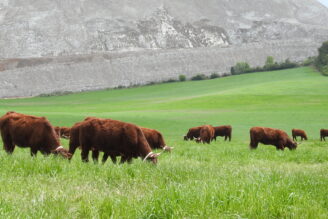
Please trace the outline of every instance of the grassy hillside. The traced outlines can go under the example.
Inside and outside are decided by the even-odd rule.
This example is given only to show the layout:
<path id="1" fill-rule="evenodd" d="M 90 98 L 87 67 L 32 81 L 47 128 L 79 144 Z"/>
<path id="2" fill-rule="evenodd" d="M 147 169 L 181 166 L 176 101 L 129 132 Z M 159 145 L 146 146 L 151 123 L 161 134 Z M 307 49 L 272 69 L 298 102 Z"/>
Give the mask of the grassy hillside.
<path id="1" fill-rule="evenodd" d="M 328 217 L 328 143 L 318 142 L 320 128 L 328 127 L 328 78 L 323 76 L 309 68 L 299 68 L 290 70 L 256 73 L 204 81 L 172 83 L 119 90 L 88 92 L 64 96 L 21 99 L 0 100 L 0 114 L 13 110 L 23 113 L 48 117 L 53 125 L 70 126 L 88 116 L 93 116 L 117 119 L 160 130 L 164 135 L 168 145 L 176 147 L 173 153 L 161 155 L 158 166 L 143 163 L 135 159 L 132 165 L 114 165 L 108 162 L 104 165 L 85 164 L 81 162 L 79 150 L 70 163 L 62 159 L 42 156 L 31 158 L 28 150 L 16 148 L 13 156 L 7 156 L 1 148 L 0 153 L 0 217 L 13 218 L 21 217 L 84 218 L 94 217 L 99 218 L 169 218 L 173 217 L 230 218 L 242 217 L 255 218 L 281 217 L 324 218 Z M 304 143 L 295 151 L 276 151 L 274 147 L 261 145 L 256 151 L 249 151 L 249 128 L 253 126 L 266 126 L 284 129 L 289 133 L 292 128 L 300 128 L 306 130 L 310 140 Z M 190 127 L 204 124 L 220 125 L 229 124 L 233 126 L 233 142 L 223 142 L 221 138 L 210 145 L 199 145 L 195 143 L 182 141 L 182 137 Z M 63 145 L 67 146 L 69 141 L 63 140 Z"/>

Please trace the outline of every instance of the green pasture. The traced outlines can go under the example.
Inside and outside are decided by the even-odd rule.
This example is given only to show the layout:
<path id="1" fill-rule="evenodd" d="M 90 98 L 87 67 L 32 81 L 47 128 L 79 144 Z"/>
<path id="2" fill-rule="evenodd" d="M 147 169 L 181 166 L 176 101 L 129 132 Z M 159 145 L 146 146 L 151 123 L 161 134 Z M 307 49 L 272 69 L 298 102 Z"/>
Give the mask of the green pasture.
<path id="1" fill-rule="evenodd" d="M 114 165 L 109 160 L 105 165 L 81 162 L 80 151 L 77 151 L 71 162 L 53 156 L 45 157 L 40 154 L 35 158 L 31 158 L 28 149 L 16 148 L 13 155 L 9 156 L 0 148 L 0 218 L 328 218 L 328 142 L 319 142 L 319 129 L 328 127 L 328 79 L 310 67 L 279 71 L 255 73 L 203 81 L 193 81 L 170 83 L 125 89 L 109 90 L 79 93 L 65 96 L 41 97 L 21 99 L 0 99 L 0 114 L 11 111 L 40 116 L 46 116 L 53 125 L 70 126 L 88 116 L 116 119 L 159 130 L 164 135 L 167 145 L 175 147 L 172 153 L 162 153 L 157 166 L 135 159 L 132 164 Z M 263 126 L 283 129 L 290 135 L 292 128 L 305 129 L 310 140 L 300 145 L 296 151 L 276 151 L 273 146 L 260 145 L 256 151 L 249 151 L 249 129 L 253 126 Z M 188 128 L 204 124 L 219 125 L 233 125 L 232 142 L 224 142 L 221 137 L 210 145 L 205 145 L 182 141 Z M 68 148 L 68 140 L 62 140 L 62 144 Z"/>

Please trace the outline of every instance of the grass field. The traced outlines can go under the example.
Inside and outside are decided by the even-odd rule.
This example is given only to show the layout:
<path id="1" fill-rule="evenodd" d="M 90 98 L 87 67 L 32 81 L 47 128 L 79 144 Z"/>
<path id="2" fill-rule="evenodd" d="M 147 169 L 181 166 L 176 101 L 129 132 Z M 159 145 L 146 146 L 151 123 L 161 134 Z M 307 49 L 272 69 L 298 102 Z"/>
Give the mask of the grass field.
<path id="1" fill-rule="evenodd" d="M 130 165 L 114 165 L 108 161 L 105 165 L 81 162 L 79 150 L 71 162 L 55 157 L 44 157 L 40 154 L 35 158 L 31 158 L 28 149 L 16 148 L 13 155 L 9 157 L 1 148 L 0 153 L 0 218 L 328 218 L 328 143 L 319 141 L 319 128 L 328 128 L 328 77 L 324 77 L 310 68 L 298 68 L 290 70 L 256 73 L 204 81 L 171 83 L 127 89 L 90 92 L 61 96 L 20 99 L 0 100 L 0 114 L 12 110 L 23 113 L 47 117 L 53 125 L 70 126 L 88 116 L 117 119 L 156 129 L 163 133 L 168 145 L 176 147 L 171 154 L 166 153 L 161 155 L 157 166 L 137 160 Z M 310 140 L 302 144 L 296 151 L 276 151 L 273 146 L 260 145 L 256 151 L 249 151 L 249 129 L 253 126 L 264 126 L 284 129 L 290 134 L 292 128 L 305 129 Z M 232 142 L 224 142 L 221 138 L 210 145 L 202 145 L 183 141 L 182 137 L 190 127 L 203 124 L 221 125 L 228 124 L 233 126 Z M 62 140 L 63 145 L 68 146 L 68 140 Z"/>

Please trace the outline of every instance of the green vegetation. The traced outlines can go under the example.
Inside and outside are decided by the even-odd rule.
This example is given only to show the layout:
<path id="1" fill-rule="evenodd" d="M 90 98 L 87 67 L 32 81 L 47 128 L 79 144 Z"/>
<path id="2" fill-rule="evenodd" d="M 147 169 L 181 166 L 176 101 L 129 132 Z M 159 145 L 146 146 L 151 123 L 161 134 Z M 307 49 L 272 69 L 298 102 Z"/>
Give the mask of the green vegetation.
<path id="1" fill-rule="evenodd" d="M 179 75 L 179 81 L 186 81 L 186 76 L 184 75 Z"/>
<path id="2" fill-rule="evenodd" d="M 321 71 L 323 74 L 328 76 L 328 41 L 327 41 L 322 44 L 322 45 L 318 50 L 319 54 L 315 62 L 315 64 L 319 71 Z"/>
<path id="3" fill-rule="evenodd" d="M 270 71 L 286 69 L 298 67 L 300 66 L 296 63 L 292 62 L 288 59 L 287 59 L 283 62 L 279 63 L 274 61 L 274 59 L 272 56 L 268 56 L 266 60 L 265 65 L 262 67 L 250 67 L 250 65 L 246 62 L 238 62 L 235 66 L 231 67 L 231 71 L 230 69 L 232 75 L 237 75 L 247 73 L 259 72 L 266 71 Z M 309 65 L 310 59 L 306 59 L 308 60 L 304 61 L 305 66 L 308 65 Z"/>
<path id="4" fill-rule="evenodd" d="M 29 150 L 16 148 L 13 155 L 9 156 L 0 149 L 0 218 L 212 218 L 328 218 L 328 143 L 319 141 L 319 128 L 328 128 L 328 78 L 308 67 L 280 71 L 255 73 L 202 81 L 192 81 L 169 83 L 126 89 L 90 92 L 59 96 L 0 100 L 0 114 L 13 110 L 23 113 L 47 117 L 55 125 L 70 126 L 88 116 L 93 116 L 117 119 L 160 130 L 165 137 L 168 145 L 176 147 L 171 154 L 166 153 L 161 155 L 157 166 L 137 160 L 130 165 L 114 165 L 107 161 L 105 165 L 81 162 L 79 150 L 71 162 L 55 157 L 44 157 L 40 154 L 35 158 L 30 157 Z M 249 128 L 253 126 L 264 126 L 284 129 L 290 134 L 292 128 L 304 129 L 308 133 L 309 141 L 305 142 L 295 151 L 276 151 L 273 146 L 260 145 L 256 151 L 249 151 Z M 202 145 L 183 141 L 182 137 L 190 127 L 203 124 L 221 125 L 230 123 L 233 127 L 232 142 L 224 142 L 221 138 L 210 145 Z M 63 145 L 67 147 L 68 141 L 62 140 Z"/>

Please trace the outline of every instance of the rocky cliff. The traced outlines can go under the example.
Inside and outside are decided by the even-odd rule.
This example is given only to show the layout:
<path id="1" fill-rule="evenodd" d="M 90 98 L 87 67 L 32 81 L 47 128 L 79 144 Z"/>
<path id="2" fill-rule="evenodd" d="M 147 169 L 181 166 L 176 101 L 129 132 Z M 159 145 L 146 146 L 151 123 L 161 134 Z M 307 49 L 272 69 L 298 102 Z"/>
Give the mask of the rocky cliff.
<path id="1" fill-rule="evenodd" d="M 145 83 L 149 81 L 165 80 L 183 74 L 190 76 L 197 73 L 225 73 L 235 61 L 248 61 L 252 64 L 262 64 L 265 55 L 274 55 L 279 60 L 286 58 L 299 60 L 315 54 L 320 43 L 328 39 L 328 10 L 315 0 L 254 0 L 250 1 L 238 0 L 124 0 L 72 0 L 68 1 L 56 0 L 2 0 L 0 6 L 0 96 L 24 96 L 27 92 L 17 92 L 23 90 L 24 83 L 18 86 L 19 76 L 32 70 L 39 74 L 48 73 L 44 76 L 51 85 L 51 75 L 59 73 L 65 75 L 72 73 L 72 66 L 76 66 L 86 80 L 93 77 L 93 67 L 96 59 L 106 66 L 100 74 L 126 75 L 125 84 Z M 99 86 L 83 86 L 73 89 L 68 86 L 58 89 L 74 91 L 110 87 L 122 85 L 122 80 L 113 80 L 118 82 L 103 84 Z M 137 68 L 116 68 L 115 73 L 107 69 L 115 69 L 113 65 L 118 59 L 125 60 L 123 65 L 140 67 Z M 54 87 L 49 89 L 36 92 L 31 91 L 29 95 L 58 91 Z M 224 54 L 219 56 L 230 61 L 223 61 L 213 57 L 218 54 Z M 252 52 L 251 60 L 245 52 L 245 48 Z M 89 65 L 87 69 L 79 69 L 79 65 Z M 8 84 L 12 84 L 17 91 L 13 92 Z M 39 87 L 36 81 L 32 81 L 33 87 Z M 146 66 L 147 72 L 140 69 Z M 130 78 L 140 78 L 134 81 Z M 145 75 L 150 75 L 146 80 Z M 132 53 L 134 58 L 130 59 Z"/>

